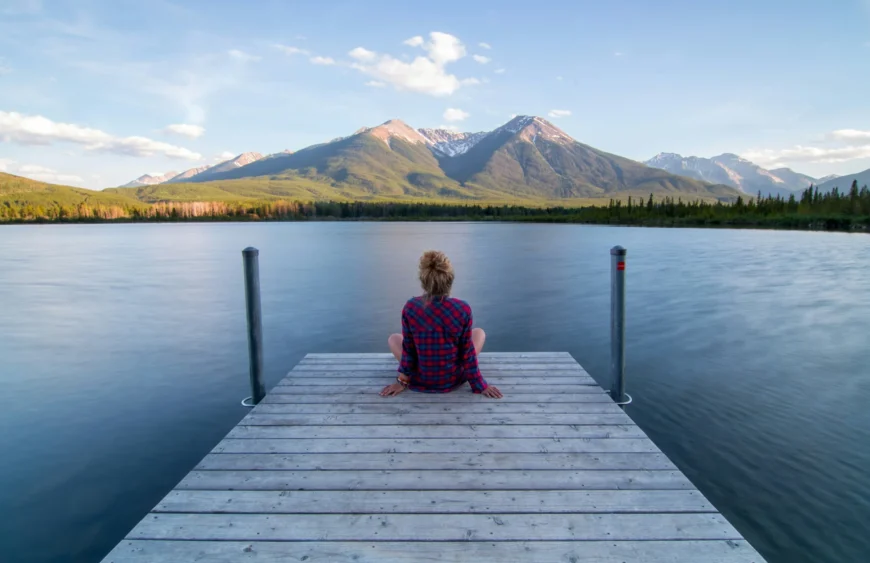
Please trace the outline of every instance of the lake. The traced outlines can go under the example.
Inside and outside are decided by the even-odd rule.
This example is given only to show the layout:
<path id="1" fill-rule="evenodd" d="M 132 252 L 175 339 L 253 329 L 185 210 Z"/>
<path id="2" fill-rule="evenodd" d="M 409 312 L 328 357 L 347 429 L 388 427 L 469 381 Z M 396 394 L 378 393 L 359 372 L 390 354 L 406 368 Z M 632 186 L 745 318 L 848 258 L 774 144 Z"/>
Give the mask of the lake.
<path id="1" fill-rule="evenodd" d="M 0 230 L 0 392 L 6 401 L 0 413 L 0 551 L 5 562 L 97 562 L 248 412 L 239 402 L 249 394 L 241 251 L 248 245 L 259 247 L 267 390 L 308 352 L 383 352 L 389 332 L 398 331 L 401 305 L 418 291 L 415 266 L 422 251 L 435 247 L 449 253 L 458 275 L 453 293 L 473 304 L 476 325 L 486 329 L 488 351 L 569 351 L 598 381 L 608 386 L 610 246 L 627 246 L 627 389 L 635 400 L 627 411 L 673 461 L 769 561 L 786 563 L 867 561 L 870 557 L 870 407 L 870 239 L 867 235 L 739 230 L 646 229 L 568 225 L 449 223 L 231 223 L 181 224 L 4 226 Z"/>

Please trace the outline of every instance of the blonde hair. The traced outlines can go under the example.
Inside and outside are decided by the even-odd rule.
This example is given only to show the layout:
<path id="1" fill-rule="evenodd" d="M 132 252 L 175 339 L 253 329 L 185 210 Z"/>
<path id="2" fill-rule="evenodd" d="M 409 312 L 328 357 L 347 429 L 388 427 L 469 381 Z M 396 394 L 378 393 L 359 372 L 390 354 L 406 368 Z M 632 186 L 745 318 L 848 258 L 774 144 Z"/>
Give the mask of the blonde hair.
<path id="1" fill-rule="evenodd" d="M 431 250 L 425 252 L 422 256 L 419 263 L 419 278 L 423 289 L 427 298 L 440 297 L 445 297 L 449 295 L 451 290 L 454 279 L 454 271 L 449 259 L 443 252 Z"/>

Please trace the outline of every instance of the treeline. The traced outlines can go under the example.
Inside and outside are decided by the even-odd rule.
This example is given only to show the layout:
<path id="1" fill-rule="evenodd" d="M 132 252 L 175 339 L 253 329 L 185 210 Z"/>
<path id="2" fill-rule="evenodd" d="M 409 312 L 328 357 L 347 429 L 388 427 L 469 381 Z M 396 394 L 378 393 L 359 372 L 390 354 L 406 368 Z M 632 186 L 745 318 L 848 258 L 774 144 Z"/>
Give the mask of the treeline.
<path id="1" fill-rule="evenodd" d="M 839 230 L 870 230 L 870 190 L 865 186 L 859 190 L 856 181 L 845 194 L 836 189 L 824 194 L 812 185 L 797 196 L 740 198 L 732 204 L 694 201 L 687 202 L 671 197 L 657 198 L 651 195 L 646 199 L 612 200 L 605 206 L 539 208 L 511 205 L 474 205 L 470 204 L 381 202 L 309 202 L 287 201 L 246 202 L 162 202 L 149 205 L 137 203 L 110 205 L 81 203 L 77 205 L 48 205 L 18 204 L 8 201 L 0 203 L 0 222 L 67 222 L 291 220 L 488 220 L 642 225 L 659 226 L 759 226 L 764 227 Z"/>

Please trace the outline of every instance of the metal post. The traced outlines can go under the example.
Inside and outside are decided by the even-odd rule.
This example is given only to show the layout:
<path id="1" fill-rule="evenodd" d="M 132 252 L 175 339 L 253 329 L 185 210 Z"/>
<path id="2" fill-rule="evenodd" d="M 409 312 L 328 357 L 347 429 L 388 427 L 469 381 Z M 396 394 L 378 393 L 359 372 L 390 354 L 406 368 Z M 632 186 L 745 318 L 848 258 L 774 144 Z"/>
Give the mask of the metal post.
<path id="1" fill-rule="evenodd" d="M 620 405 L 628 404 L 631 400 L 625 391 L 625 271 L 626 249 L 620 246 L 615 246 L 610 250 L 611 258 L 611 397 Z"/>
<path id="2" fill-rule="evenodd" d="M 247 323 L 250 366 L 250 378 L 252 394 L 250 398 L 251 404 L 246 403 L 247 399 L 241 403 L 246 406 L 252 406 L 258 404 L 265 395 L 265 389 L 262 378 L 263 361 L 262 356 L 262 327 L 258 259 L 259 250 L 251 246 L 242 251 L 244 265 Z"/>

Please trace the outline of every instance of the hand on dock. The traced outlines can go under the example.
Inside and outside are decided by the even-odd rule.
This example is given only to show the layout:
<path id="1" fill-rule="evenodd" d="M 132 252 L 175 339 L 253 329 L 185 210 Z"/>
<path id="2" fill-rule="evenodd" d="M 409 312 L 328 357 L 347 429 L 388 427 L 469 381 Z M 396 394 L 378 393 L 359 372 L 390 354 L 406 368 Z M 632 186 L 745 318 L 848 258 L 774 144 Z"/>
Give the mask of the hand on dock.
<path id="1" fill-rule="evenodd" d="M 498 388 L 493 385 L 489 385 L 481 394 L 486 397 L 491 398 L 499 399 L 503 397 L 503 395 Z"/>
<path id="2" fill-rule="evenodd" d="M 380 393 L 381 396 L 388 397 L 397 395 L 403 392 L 407 388 L 399 382 L 386 386 Z"/>

